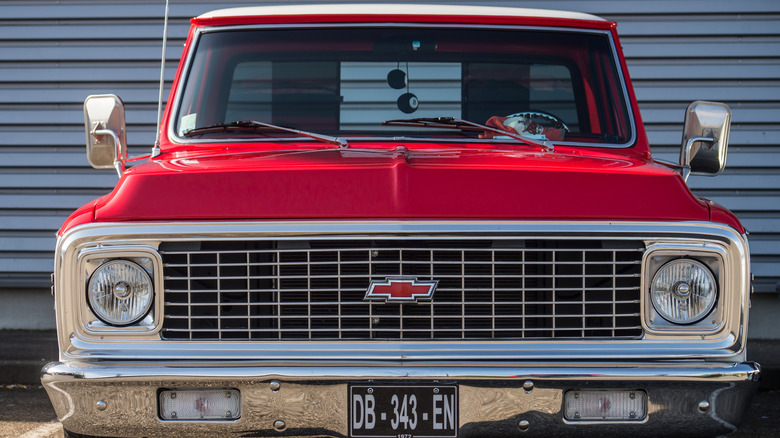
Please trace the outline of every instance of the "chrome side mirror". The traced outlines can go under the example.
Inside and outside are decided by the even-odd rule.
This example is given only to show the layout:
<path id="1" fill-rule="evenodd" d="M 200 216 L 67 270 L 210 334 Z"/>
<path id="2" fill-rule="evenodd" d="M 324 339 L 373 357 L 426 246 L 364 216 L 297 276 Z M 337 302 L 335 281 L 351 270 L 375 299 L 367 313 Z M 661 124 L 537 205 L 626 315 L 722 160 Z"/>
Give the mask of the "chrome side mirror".
<path id="1" fill-rule="evenodd" d="M 686 110 L 680 160 L 680 164 L 683 170 L 683 177 L 686 181 L 691 173 L 696 174 L 714 176 L 719 174 L 725 167 L 730 127 L 731 115 L 730 109 L 726 104 L 713 102 L 696 101 L 690 104 Z"/>
<path id="2" fill-rule="evenodd" d="M 91 95 L 85 99 L 84 108 L 87 154 L 88 161 L 92 167 L 97 169 L 108 168 L 115 168 L 120 177 L 124 171 L 124 163 L 127 159 L 126 138 L 126 127 L 124 109 L 124 105 L 120 98 L 114 95 Z"/>

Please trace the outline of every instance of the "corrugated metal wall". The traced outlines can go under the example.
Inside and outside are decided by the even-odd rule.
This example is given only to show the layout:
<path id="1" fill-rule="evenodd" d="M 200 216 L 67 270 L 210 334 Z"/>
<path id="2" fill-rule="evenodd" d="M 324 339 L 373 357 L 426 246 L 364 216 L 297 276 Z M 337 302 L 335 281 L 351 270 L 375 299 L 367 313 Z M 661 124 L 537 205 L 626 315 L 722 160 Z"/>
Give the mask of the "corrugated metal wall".
<path id="1" fill-rule="evenodd" d="M 89 94 L 116 93 L 126 101 L 130 154 L 144 153 L 153 143 L 164 1 L 50 1 L 0 2 L 0 291 L 40 291 L 48 287 L 55 231 L 69 212 L 88 201 L 111 190 L 117 178 L 111 171 L 93 171 L 85 159 L 82 101 Z M 593 13 L 618 22 L 623 45 L 655 154 L 660 158 L 677 162 L 684 109 L 691 100 L 721 100 L 732 106 L 733 122 L 727 170 L 718 178 L 692 177 L 690 183 L 696 192 L 733 209 L 751 231 L 751 247 L 757 292 L 774 292 L 780 276 L 780 40 L 780 2 L 773 0 L 723 0 L 653 1 L 635 0 L 500 1 L 452 2 L 563 9 Z M 266 2 L 173 1 L 171 5 L 166 79 L 172 79 L 191 16 L 216 8 Z"/>

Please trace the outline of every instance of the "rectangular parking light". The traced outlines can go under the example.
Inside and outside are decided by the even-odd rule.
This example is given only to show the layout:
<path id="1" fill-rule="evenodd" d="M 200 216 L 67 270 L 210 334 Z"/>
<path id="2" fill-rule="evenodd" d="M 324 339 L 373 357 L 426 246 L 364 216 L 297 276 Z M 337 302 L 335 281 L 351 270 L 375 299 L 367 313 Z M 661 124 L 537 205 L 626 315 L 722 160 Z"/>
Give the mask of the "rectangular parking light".
<path id="1" fill-rule="evenodd" d="M 161 419 L 173 421 L 193 421 L 206 420 L 210 421 L 223 420 L 237 420 L 240 416 L 240 392 L 235 389 L 201 389 L 189 390 L 162 390 L 159 395 L 159 411 Z"/>
<path id="2" fill-rule="evenodd" d="M 569 421 L 643 421 L 646 416 L 646 392 L 639 390 L 572 390 L 565 393 L 565 419 Z"/>

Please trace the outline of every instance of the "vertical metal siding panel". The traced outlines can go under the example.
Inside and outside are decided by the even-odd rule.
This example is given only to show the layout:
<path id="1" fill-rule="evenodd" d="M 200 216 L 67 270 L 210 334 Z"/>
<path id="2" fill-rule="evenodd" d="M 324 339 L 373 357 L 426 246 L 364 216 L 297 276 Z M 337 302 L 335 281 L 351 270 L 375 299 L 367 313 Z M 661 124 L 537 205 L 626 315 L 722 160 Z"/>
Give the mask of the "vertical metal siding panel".
<path id="1" fill-rule="evenodd" d="M 92 0 L 73 2 L 53 2 L 46 0 L 33 0 L 11 4 L 0 4 L 0 289 L 47 288 L 52 267 L 56 230 L 72 210 L 110 191 L 117 179 L 112 171 L 91 169 L 85 156 L 82 102 L 90 94 L 114 93 L 123 98 L 127 106 L 128 140 L 131 155 L 143 154 L 150 150 L 154 138 L 164 2 L 147 0 L 108 2 Z M 191 17 L 212 9 L 258 3 L 253 1 L 236 1 L 228 3 L 195 0 L 190 2 L 176 2 L 170 6 L 169 35 L 166 60 L 166 96 L 178 62 Z"/>
<path id="2" fill-rule="evenodd" d="M 48 1 L 30 1 L 22 4 L 0 5 L 0 288 L 47 288 L 52 267 L 56 230 L 71 211 L 83 204 L 110 191 L 117 179 L 112 171 L 97 171 L 88 166 L 85 155 L 82 103 L 88 94 L 116 93 L 124 98 L 128 108 L 129 140 L 131 153 L 138 154 L 148 150 L 153 140 L 159 72 L 160 40 L 162 33 L 162 3 L 136 2 L 69 2 L 54 4 Z M 189 25 L 187 16 L 174 17 L 171 22 L 167 77 L 171 79 Z"/>
<path id="3" fill-rule="evenodd" d="M 674 162 L 678 161 L 685 106 L 693 100 L 718 100 L 730 105 L 733 115 L 727 170 L 717 177 L 691 177 L 689 183 L 694 193 L 713 200 L 733 210 L 751 232 L 752 271 L 756 275 L 756 292 L 774 292 L 780 279 L 780 137 L 780 34 L 780 2 L 747 1 L 736 4 L 701 2 L 646 2 L 636 14 L 623 10 L 613 14 L 603 10 L 600 15 L 616 21 L 654 156 Z"/>
<path id="4" fill-rule="evenodd" d="M 90 169 L 84 156 L 84 139 L 81 103 L 88 94 L 117 93 L 126 100 L 131 154 L 146 153 L 154 137 L 163 1 L 105 1 L 54 2 L 34 0 L 0 6 L 0 175 L 0 287 L 21 283 L 45 288 L 51 263 L 55 229 L 73 208 L 108 191 L 115 178 L 110 172 Z M 753 232 L 753 252 L 758 291 L 773 291 L 780 271 L 780 164 L 777 159 L 780 126 L 780 52 L 780 2 L 763 0 L 712 0 L 647 2 L 643 0 L 584 0 L 536 1 L 496 0 L 478 4 L 571 10 L 592 13 L 617 21 L 652 146 L 659 157 L 676 160 L 681 135 L 683 111 L 689 101 L 697 99 L 722 100 L 730 104 L 735 114 L 728 169 L 716 179 L 694 178 L 690 181 L 697 194 L 708 196 L 735 210 Z M 191 16 L 213 9 L 277 1 L 235 1 L 228 3 L 196 0 L 172 3 L 166 75 L 171 80 Z M 333 3 L 322 0 L 307 3 Z"/>

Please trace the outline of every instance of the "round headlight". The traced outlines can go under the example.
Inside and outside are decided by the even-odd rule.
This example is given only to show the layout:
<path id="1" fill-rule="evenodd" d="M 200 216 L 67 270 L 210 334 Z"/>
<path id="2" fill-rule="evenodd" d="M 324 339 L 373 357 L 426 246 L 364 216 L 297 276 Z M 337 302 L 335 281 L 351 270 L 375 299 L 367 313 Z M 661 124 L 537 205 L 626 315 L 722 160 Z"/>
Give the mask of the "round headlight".
<path id="1" fill-rule="evenodd" d="M 655 309 L 664 319 L 677 324 L 690 324 L 699 321 L 709 313 L 715 304 L 717 293 L 717 289 L 715 277 L 709 269 L 698 261 L 686 259 L 678 259 L 667 263 L 658 270 L 653 279 L 651 288 L 652 303 Z"/>
<path id="2" fill-rule="evenodd" d="M 88 286 L 88 294 L 89 302 L 93 311 L 103 322 L 114 325 L 127 325 L 137 322 L 146 315 L 150 308 L 153 300 L 153 290 L 152 281 L 148 273 L 138 264 L 124 260 L 113 260 L 102 265 L 93 273 Z"/>

